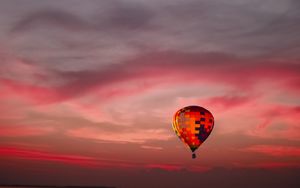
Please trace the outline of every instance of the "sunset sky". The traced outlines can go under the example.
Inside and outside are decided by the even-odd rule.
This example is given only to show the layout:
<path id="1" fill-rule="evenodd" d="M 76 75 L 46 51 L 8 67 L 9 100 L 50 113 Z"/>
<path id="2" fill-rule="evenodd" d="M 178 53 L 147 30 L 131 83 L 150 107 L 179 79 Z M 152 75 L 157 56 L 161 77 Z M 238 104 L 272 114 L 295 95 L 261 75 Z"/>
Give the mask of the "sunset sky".
<path id="1" fill-rule="evenodd" d="M 0 184 L 84 185 L 105 185 L 121 187 L 197 187 L 201 185 L 237 187 L 257 186 L 273 187 L 300 187 L 300 1 L 296 0 L 124 0 L 63 0 L 59 1 L 43 0 L 0 0 Z M 211 135 L 197 151 L 197 159 L 191 159 L 191 153 L 174 133 L 171 124 L 174 113 L 179 109 L 189 105 L 205 106 L 215 117 L 215 125 Z"/>

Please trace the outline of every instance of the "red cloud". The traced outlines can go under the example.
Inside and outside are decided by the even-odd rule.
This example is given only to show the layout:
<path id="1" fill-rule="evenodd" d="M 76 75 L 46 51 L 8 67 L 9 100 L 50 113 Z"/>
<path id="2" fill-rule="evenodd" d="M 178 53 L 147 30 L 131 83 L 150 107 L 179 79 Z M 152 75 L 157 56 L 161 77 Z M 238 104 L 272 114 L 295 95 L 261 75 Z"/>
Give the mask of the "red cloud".
<path id="1" fill-rule="evenodd" d="M 64 98 L 57 93 L 55 88 L 52 88 L 44 86 L 38 86 L 31 83 L 26 83 L 19 81 L 16 80 L 0 79 L 0 83 L 2 86 L 2 90 L 6 93 L 6 97 L 18 96 L 22 98 L 31 102 L 33 102 L 41 104 L 46 104 L 55 102 L 60 101 Z"/>
<path id="2" fill-rule="evenodd" d="M 178 171 L 185 170 L 195 172 L 204 172 L 208 171 L 212 169 L 212 167 L 204 166 L 197 165 L 187 166 L 180 164 L 147 164 L 149 165 L 145 165 L 144 168 L 149 169 L 160 169 L 168 171 Z"/>
<path id="3" fill-rule="evenodd" d="M 290 146 L 285 146 L 267 145 L 254 145 L 256 146 L 251 146 L 247 148 L 243 149 L 243 151 L 250 152 L 252 152 L 264 154 L 272 156 L 283 157 L 289 157 L 287 156 L 295 157 L 299 157 L 300 155 L 300 147 Z"/>
<path id="4" fill-rule="evenodd" d="M 16 147 L 0 146 L 0 154 L 2 157 L 6 157 L 18 159 L 28 160 L 41 161 L 54 162 L 73 165 L 76 165 L 88 168 L 124 168 L 147 169 L 161 169 L 171 171 L 176 171 L 184 169 L 184 165 L 178 164 L 150 164 L 135 162 L 126 161 L 118 160 L 111 160 L 107 159 L 103 160 L 95 157 L 91 157 L 79 155 L 74 155 L 54 153 L 38 150 L 20 148 Z M 205 167 L 195 166 L 188 169 L 187 170 L 195 171 L 200 172 L 207 170 L 211 168 Z"/>
<path id="5" fill-rule="evenodd" d="M 260 115 L 265 121 L 257 127 L 259 128 L 257 129 L 264 129 L 268 126 L 274 121 L 279 119 L 284 120 L 290 121 L 290 123 L 295 124 L 293 123 L 297 124 L 300 123 L 300 122 L 298 118 L 300 114 L 300 106 L 294 106 L 274 105 L 270 105 L 266 111 Z"/>
<path id="6" fill-rule="evenodd" d="M 1 156 L 6 156 L 19 158 L 23 159 L 34 160 L 48 161 L 59 162 L 69 164 L 74 164 L 82 166 L 92 166 L 96 164 L 95 159 L 90 157 L 81 156 L 75 155 L 71 155 L 55 154 L 47 152 L 40 151 L 34 150 L 24 149 L 12 147 L 0 147 L 0 152 Z"/>
<path id="7" fill-rule="evenodd" d="M 145 168 L 152 169 L 161 169 L 169 171 L 175 171 L 182 170 L 183 167 L 181 165 L 177 165 L 161 164 L 149 164 L 145 166 Z"/>
<path id="8" fill-rule="evenodd" d="M 138 81 L 148 83 L 156 80 L 152 87 L 160 83 L 164 83 L 170 86 L 180 83 L 207 83 L 232 86 L 245 89 L 248 91 L 252 89 L 253 85 L 263 82 L 277 81 L 280 86 L 289 88 L 291 83 L 299 82 L 299 65 L 287 62 L 284 64 L 269 60 L 240 58 L 219 54 L 194 54 L 171 52 L 155 53 L 142 56 L 127 62 L 118 64 L 114 64 L 104 68 L 99 68 L 92 71 L 83 71 L 71 72 L 43 70 L 43 76 L 31 76 L 36 82 L 40 82 L 40 77 L 43 78 L 43 85 L 36 85 L 34 81 L 24 83 L 16 77 L 15 81 L 9 78 L 1 78 L 0 83 L 6 87 L 2 88 L 11 91 L 7 93 L 27 98 L 39 103 L 50 103 L 57 102 L 99 91 L 104 99 L 112 96 L 121 96 L 125 94 L 130 95 L 139 94 L 141 88 L 129 90 L 118 88 L 123 83 L 130 87 L 134 83 Z M 243 102 L 244 98 L 228 98 L 224 98 L 229 102 L 238 103 Z M 28 72 L 31 74 L 38 74 L 35 72 Z M 52 84 L 52 82 L 59 82 L 59 84 Z M 300 86 L 295 86 L 298 91 Z"/>
<path id="9" fill-rule="evenodd" d="M 242 168 L 251 168 L 268 169 L 272 169 L 289 168 L 299 168 L 300 166 L 300 164 L 299 163 L 291 162 L 258 162 L 260 163 L 246 164 L 237 163 L 236 162 L 235 167 Z"/>
<path id="10" fill-rule="evenodd" d="M 255 97 L 245 96 L 236 96 L 232 95 L 234 96 L 221 96 L 213 97 L 203 102 L 206 103 L 208 105 L 213 106 L 216 108 L 229 109 L 245 104 L 255 99 Z"/>
<path id="11" fill-rule="evenodd" d="M 54 153 L 38 150 L 31 149 L 27 149 L 15 147 L 0 146 L 0 155 L 3 157 L 7 157 L 11 158 L 27 160 L 42 161 L 53 162 L 72 165 L 76 165 L 88 168 L 121 168 L 119 167 L 125 168 L 142 167 L 142 165 L 124 161 L 114 160 L 103 160 L 93 157 L 84 156 L 80 155 L 74 155 L 66 154 Z"/>
<path id="12" fill-rule="evenodd" d="M 42 135 L 50 133 L 54 131 L 54 129 L 49 127 L 38 127 L 22 126 L 5 126 L 1 125 L 0 128 L 0 136 L 3 137 L 14 137 L 27 136 L 31 136 Z"/>
<path id="13" fill-rule="evenodd" d="M 267 108 L 262 113 L 258 115 L 258 118 L 262 119 L 262 122 L 255 127 L 250 133 L 252 135 L 267 137 L 273 137 L 299 140 L 300 133 L 299 132 L 299 126 L 300 122 L 298 116 L 299 118 L 300 113 L 299 106 L 270 105 L 270 106 L 265 107 Z M 277 122 L 281 122 L 281 127 L 284 129 L 276 128 L 270 128 Z"/>

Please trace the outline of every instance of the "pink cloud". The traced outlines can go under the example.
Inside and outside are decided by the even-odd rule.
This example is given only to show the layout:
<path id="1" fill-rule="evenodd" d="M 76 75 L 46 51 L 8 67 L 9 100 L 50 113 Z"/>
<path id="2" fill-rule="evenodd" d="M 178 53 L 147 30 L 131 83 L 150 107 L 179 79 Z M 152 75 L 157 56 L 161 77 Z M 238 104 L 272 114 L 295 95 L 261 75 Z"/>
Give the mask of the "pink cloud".
<path id="1" fill-rule="evenodd" d="M 184 164 L 164 164 L 160 163 L 150 164 L 145 163 L 128 161 L 108 159 L 99 159 L 96 157 L 92 157 L 80 155 L 55 153 L 51 152 L 47 152 L 42 150 L 31 149 L 21 148 L 13 146 L 0 146 L 0 155 L 3 157 L 8 157 L 14 159 L 24 160 L 53 162 L 58 163 L 81 166 L 87 168 L 115 168 L 138 169 L 161 169 L 169 171 L 178 171 L 183 169 L 187 169 L 187 170 L 200 172 L 205 171 L 209 169 L 208 167 L 194 166 L 190 168 L 186 168 Z"/>
<path id="2" fill-rule="evenodd" d="M 49 161 L 64 163 L 69 164 L 73 164 L 83 166 L 92 166 L 96 164 L 93 159 L 94 158 L 77 155 L 71 155 L 55 154 L 47 152 L 34 150 L 17 148 L 13 147 L 0 147 L 0 152 L 1 156 L 6 156 L 19 158 L 24 159 L 32 160 Z"/>
<path id="3" fill-rule="evenodd" d="M 268 111 L 267 111 L 263 114 L 262 115 L 266 117 L 280 117 L 282 116 L 294 118 L 300 114 L 300 106 L 285 106 L 273 105 L 271 106 L 270 106 Z"/>
<path id="4" fill-rule="evenodd" d="M 21 80 L 8 78 L 0 78 L 1 90 L 8 97 L 18 97 L 23 100 L 37 104 L 57 104 L 58 114 L 62 116 L 67 114 L 86 119 L 93 122 L 107 122 L 128 125 L 132 124 L 134 116 L 127 113 L 122 107 L 118 107 L 119 113 L 117 122 L 106 107 L 112 104 L 113 100 L 119 100 L 121 104 L 125 104 L 124 98 L 128 104 L 130 97 L 142 96 L 150 92 L 157 92 L 160 87 L 176 88 L 179 85 L 184 85 L 184 89 L 190 87 L 196 87 L 202 83 L 208 85 L 208 87 L 219 86 L 228 86 L 228 89 L 224 89 L 224 94 L 220 95 L 217 93 L 212 94 L 210 98 L 203 98 L 194 103 L 204 105 L 215 112 L 218 117 L 232 116 L 223 112 L 228 109 L 233 110 L 238 107 L 240 114 L 247 114 L 252 111 L 252 118 L 260 120 L 261 125 L 249 134 L 258 135 L 269 135 L 263 131 L 259 127 L 267 126 L 273 122 L 273 118 L 266 114 L 267 117 L 260 116 L 259 112 L 254 112 L 255 107 L 250 106 L 259 100 L 255 91 L 255 85 L 262 83 L 267 83 L 274 80 L 278 80 L 278 88 L 284 89 L 284 85 L 289 83 L 298 79 L 297 68 L 296 64 L 288 64 L 284 66 L 280 63 L 268 62 L 262 62 L 258 59 L 245 59 L 219 54 L 189 54 L 170 52 L 165 53 L 154 53 L 139 57 L 130 61 L 112 65 L 104 68 L 95 69 L 94 71 L 82 71 L 70 72 L 45 70 L 30 65 L 25 76 L 34 75 L 38 70 L 42 70 L 43 84 L 36 84 L 33 80 L 39 81 L 39 76 L 31 76 L 32 80 L 25 82 Z M 47 107 L 43 111 L 33 106 L 33 109 L 40 113 L 52 114 Z M 262 104 L 260 111 L 262 111 L 271 104 Z M 239 118 L 238 114 L 235 119 L 236 123 L 240 123 Z M 174 103 L 175 99 L 170 98 L 170 103 Z M 65 109 L 65 113 L 61 113 L 61 109 Z M 282 114 L 282 116 L 290 116 L 287 114 Z M 89 135 L 93 138 L 99 137 Z M 289 125 L 292 120 L 288 120 Z M 51 82 L 57 82 L 55 85 Z M 91 102 L 85 102 L 91 99 Z M 14 66 L 18 67 L 18 63 Z M 193 95 L 197 96 L 197 92 Z M 171 112 L 166 115 L 172 114 Z"/>
<path id="5" fill-rule="evenodd" d="M 137 129 L 133 128 L 129 130 L 125 131 L 110 131 L 98 130 L 93 128 L 85 127 L 86 128 L 81 128 L 69 130 L 66 134 L 70 136 L 75 137 L 87 139 L 97 140 L 109 142 L 126 143 L 136 143 L 141 144 L 147 141 L 152 140 L 161 140 L 159 141 L 167 140 L 174 137 L 173 136 L 170 131 L 169 132 L 163 129 L 147 129 L 149 130 Z"/>
<path id="6" fill-rule="evenodd" d="M 19 97 L 26 101 L 38 103 L 46 103 L 53 102 L 54 98 L 58 97 L 56 94 L 55 88 L 57 84 L 57 80 L 52 71 L 32 62 L 26 61 L 22 59 L 14 57 L 11 55 L 6 55 L 2 57 L 4 59 L 0 68 L 0 90 L 2 94 L 2 98 L 4 97 L 8 98 L 15 97 Z"/>
<path id="7" fill-rule="evenodd" d="M 65 154 L 49 152 L 41 150 L 30 149 L 14 147 L 4 146 L 0 146 L 0 155 L 3 157 L 7 157 L 15 159 L 27 160 L 34 161 L 39 161 L 52 162 L 64 164 L 81 166 L 87 168 L 139 168 L 143 167 L 143 165 L 125 161 L 117 160 L 101 159 L 95 158 L 97 157 L 92 157 L 80 155 L 69 154 Z"/>
<path id="8" fill-rule="evenodd" d="M 257 115 L 257 117 L 262 120 L 261 121 L 253 130 L 249 131 L 249 134 L 252 135 L 257 136 L 278 138 L 293 139 L 298 140 L 300 137 L 299 127 L 300 123 L 299 117 L 300 113 L 299 108 L 298 106 L 270 105 L 269 105 L 265 107 L 264 111 Z M 274 128 L 275 124 L 279 124 L 277 123 L 280 122 L 280 127 L 281 125 L 282 129 L 278 128 Z"/>
<path id="9" fill-rule="evenodd" d="M 48 127 L 34 127 L 26 125 L 12 126 L 5 126 L 1 125 L 0 128 L 0 136 L 3 137 L 17 137 L 28 136 L 32 136 L 43 135 L 48 134 L 54 131 L 54 128 Z"/>
<path id="10" fill-rule="evenodd" d="M 36 85 L 33 81 L 24 83 L 20 80 L 14 80 L 7 78 L 2 78 L 1 83 L 13 94 L 30 99 L 42 104 L 57 102 L 94 93 L 98 90 L 104 99 L 112 97 L 134 95 L 139 95 L 141 90 L 152 88 L 161 83 L 165 83 L 171 86 L 180 83 L 207 83 L 219 85 L 229 85 L 243 89 L 251 90 L 254 85 L 261 82 L 268 82 L 278 80 L 279 85 L 284 86 L 299 79 L 298 65 L 291 63 L 285 64 L 274 62 L 268 60 L 263 62 L 259 59 L 244 59 L 222 54 L 190 54 L 171 52 L 164 53 L 154 53 L 138 57 L 128 62 L 124 62 L 120 64 L 114 64 L 104 69 L 97 69 L 93 71 L 61 72 L 63 71 L 43 71 L 44 85 Z M 150 80 L 157 80 L 154 84 L 130 89 L 120 88 L 118 84 L 123 83 L 130 85 L 139 81 L 145 81 L 151 84 Z M 233 103 L 238 103 L 242 102 L 243 98 L 215 98 L 213 102 L 217 102 L 221 100 Z M 39 73 L 33 69 L 28 74 L 34 75 Z M 40 76 L 32 76 L 35 81 L 40 81 Z M 52 82 L 60 82 L 53 86 Z M 20 65 L 16 64 L 17 68 Z"/>
<path id="11" fill-rule="evenodd" d="M 22 83 L 21 81 L 4 79 L 0 79 L 0 84 L 2 85 L 2 89 L 6 94 L 8 97 L 17 96 L 28 102 L 32 102 L 40 104 L 44 104 L 51 103 L 55 101 L 59 101 L 63 98 L 58 97 L 57 92 L 56 94 L 55 88 L 53 89 L 49 88 L 45 86 L 39 86 L 29 83 Z"/>
<path id="12" fill-rule="evenodd" d="M 299 157 L 300 155 L 300 147 L 290 146 L 286 146 L 268 145 L 256 145 L 243 149 L 242 151 L 259 153 L 272 156 L 281 157 L 290 157 L 288 156 L 295 157 Z"/>
<path id="13" fill-rule="evenodd" d="M 143 145 L 140 147 L 144 149 L 157 150 L 161 150 L 164 148 L 157 146 L 153 146 Z"/>
<path id="14" fill-rule="evenodd" d="M 255 100 L 257 98 L 254 96 L 237 96 L 231 95 L 233 96 L 221 96 L 213 97 L 203 101 L 206 104 L 210 106 L 214 106 L 214 108 L 219 108 L 223 110 L 229 109 L 246 104 L 247 103 Z"/>
<path id="15" fill-rule="evenodd" d="M 225 56 L 204 54 L 178 54 L 169 52 L 142 56 L 131 61 L 96 69 L 92 71 L 78 71 L 74 72 L 54 71 L 45 71 L 42 76 L 32 76 L 40 69 L 32 69 L 23 75 L 32 79 L 24 81 L 15 77 L 0 77 L 0 93 L 3 100 L 13 101 L 24 100 L 24 104 L 28 105 L 24 112 L 34 112 L 57 116 L 67 116 L 87 119 L 94 123 L 111 123 L 112 129 L 108 130 L 80 124 L 81 128 L 65 127 L 66 135 L 72 137 L 107 142 L 140 144 L 143 149 L 160 150 L 160 147 L 147 146 L 147 142 L 152 140 L 167 141 L 174 137 L 173 133 L 162 126 L 166 125 L 175 110 L 184 104 L 193 103 L 205 106 L 214 113 L 219 133 L 225 134 L 231 131 L 266 138 L 299 139 L 299 107 L 295 106 L 276 105 L 275 101 L 269 102 L 263 97 L 269 97 L 268 94 L 280 89 L 285 92 L 295 92 L 299 88 L 295 85 L 292 91 L 285 87 L 298 79 L 298 69 L 296 65 L 290 64 L 285 65 L 277 63 L 262 62 L 256 59 L 247 59 Z M 21 136 L 26 135 L 30 136 L 48 133 L 52 130 L 34 128 L 37 126 L 11 128 L 6 126 L 0 127 L 0 134 Z M 137 121 L 137 117 L 132 113 L 126 113 L 133 109 L 142 115 L 148 121 L 155 118 L 156 124 L 150 129 L 128 129 Z M 214 87 L 222 87 L 222 93 L 214 91 L 205 96 L 200 93 L 180 93 L 178 89 L 197 88 L 201 91 L 208 88 L 202 88 L 203 83 L 209 88 Z M 113 166 L 110 162 L 100 162 L 91 158 L 91 163 L 83 161 L 84 164 L 94 166 Z M 274 154 L 278 151 L 274 148 L 260 148 L 252 148 L 251 152 L 261 153 L 268 152 Z M 161 92 L 174 87 L 172 95 L 168 92 L 160 105 L 161 98 L 148 95 L 152 93 L 162 96 Z M 120 163 L 114 166 L 135 167 L 144 164 Z M 267 87 L 262 91 L 258 91 L 260 84 L 271 84 L 277 88 Z M 131 102 L 141 96 L 146 96 L 138 105 Z M 175 167 L 157 165 L 156 167 L 171 169 L 179 169 Z M 64 162 L 61 158 L 49 157 L 49 160 Z M 284 129 L 273 126 L 279 122 L 285 125 Z M 151 108 L 152 103 L 158 103 L 159 109 Z M 114 132 L 121 125 L 127 128 Z M 283 152 L 289 153 L 288 148 L 281 148 Z M 173 104 L 178 102 L 178 98 L 182 99 L 181 104 Z M 52 107 L 56 110 L 56 114 L 51 111 Z M 49 104 L 37 106 L 33 104 Z M 119 119 L 115 120 L 115 113 Z M 54 129 L 60 126 L 55 124 Z M 17 105 L 11 105 L 16 109 Z M 41 77 L 42 83 L 38 82 Z M 189 97 L 194 99 L 189 101 Z"/>

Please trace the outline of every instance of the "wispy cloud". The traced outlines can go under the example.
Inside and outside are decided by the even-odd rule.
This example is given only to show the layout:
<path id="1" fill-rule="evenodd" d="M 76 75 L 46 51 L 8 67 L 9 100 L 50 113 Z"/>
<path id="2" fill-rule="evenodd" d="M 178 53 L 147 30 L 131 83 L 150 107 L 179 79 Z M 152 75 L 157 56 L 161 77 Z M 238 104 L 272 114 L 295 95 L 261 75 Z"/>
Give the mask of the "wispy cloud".
<path id="1" fill-rule="evenodd" d="M 198 83 L 207 82 L 213 84 L 223 84 L 236 87 L 243 89 L 247 88 L 250 89 L 258 83 L 274 80 L 278 80 L 278 87 L 284 87 L 299 79 L 298 75 L 300 70 L 298 65 L 293 63 L 285 64 L 270 61 L 266 63 L 261 62 L 261 60 L 256 60 L 242 59 L 219 54 L 204 54 L 182 53 L 171 52 L 169 53 L 157 53 L 151 54 L 134 59 L 130 62 L 125 62 L 121 64 L 113 65 L 93 71 L 59 72 L 52 72 L 45 76 L 54 80 L 61 80 L 60 86 L 41 86 L 31 83 L 24 83 L 20 81 L 2 78 L 1 82 L 10 92 L 31 98 L 40 103 L 58 102 L 76 97 L 81 97 L 99 90 L 100 96 L 108 98 L 112 96 L 135 94 L 139 93 L 143 88 L 139 83 L 143 84 L 149 82 L 151 87 L 155 87 L 151 84 L 151 80 L 157 81 L 154 84 L 165 83 L 171 86 L 176 83 Z M 135 81 L 140 89 L 134 88 L 130 91 L 119 89 L 114 89 L 114 87 L 120 87 L 119 83 L 126 84 L 130 87 Z M 249 65 L 244 63 L 249 61 Z M 37 77 L 34 81 L 39 81 Z M 243 76 L 243 80 L 239 79 Z M 44 83 L 47 84 L 47 79 Z"/>
<path id="2" fill-rule="evenodd" d="M 289 157 L 287 156 L 295 157 L 299 157 L 300 155 L 300 147 L 287 146 L 269 145 L 255 145 L 247 148 L 243 149 L 243 151 L 250 152 L 254 152 L 263 154 L 278 157 Z"/>
<path id="3" fill-rule="evenodd" d="M 157 146 L 151 146 L 147 145 L 143 145 L 140 147 L 144 149 L 157 150 L 161 150 L 164 148 Z"/>
<path id="4" fill-rule="evenodd" d="M 138 144 L 144 143 L 147 141 L 155 140 L 159 140 L 162 141 L 167 140 L 173 137 L 170 132 L 163 129 L 151 129 L 147 130 L 143 129 L 137 129 L 133 128 L 129 129 L 126 131 L 109 131 L 111 132 L 85 127 L 87 128 L 82 128 L 70 130 L 67 134 L 67 135 L 75 137 L 89 139 L 103 141 L 111 142 L 124 143 L 140 143 Z"/>
<path id="5" fill-rule="evenodd" d="M 0 136 L 4 138 L 5 137 L 26 137 L 33 136 L 46 135 L 51 133 L 54 132 L 55 129 L 52 127 L 43 126 L 45 127 L 39 127 L 27 125 L 20 125 L 16 126 L 12 125 L 1 125 L 0 128 Z"/>
<path id="6" fill-rule="evenodd" d="M 10 147 L 0 147 L 0 152 L 2 156 L 16 157 L 30 160 L 34 160 L 49 161 L 60 162 L 70 164 L 74 164 L 86 166 L 90 166 L 94 164 L 95 164 L 94 159 L 90 157 L 81 156 L 77 155 L 71 155 L 55 154 L 47 152 L 32 150 Z"/>

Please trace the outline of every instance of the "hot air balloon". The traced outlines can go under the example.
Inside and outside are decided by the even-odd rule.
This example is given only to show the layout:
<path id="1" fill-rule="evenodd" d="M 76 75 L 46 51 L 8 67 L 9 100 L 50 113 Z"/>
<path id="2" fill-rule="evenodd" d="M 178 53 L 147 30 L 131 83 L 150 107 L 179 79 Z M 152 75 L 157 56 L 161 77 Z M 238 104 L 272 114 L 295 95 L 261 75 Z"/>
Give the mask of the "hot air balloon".
<path id="1" fill-rule="evenodd" d="M 214 126 L 214 118 L 211 112 L 204 108 L 199 106 L 187 106 L 177 111 L 174 116 L 173 121 L 173 128 L 178 137 L 191 149 L 192 153 L 192 158 L 196 158 L 195 150 L 206 140 L 212 131 Z"/>

